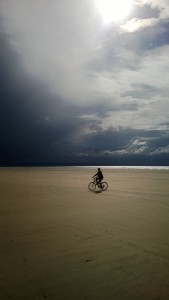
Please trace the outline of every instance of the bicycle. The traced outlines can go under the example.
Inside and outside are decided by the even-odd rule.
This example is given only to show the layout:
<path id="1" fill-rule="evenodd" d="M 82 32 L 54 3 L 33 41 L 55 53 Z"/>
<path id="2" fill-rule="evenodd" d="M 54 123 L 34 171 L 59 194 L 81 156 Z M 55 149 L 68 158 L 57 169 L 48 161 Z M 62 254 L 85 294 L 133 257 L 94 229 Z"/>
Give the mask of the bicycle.
<path id="1" fill-rule="evenodd" d="M 97 185 L 98 187 L 99 188 L 104 191 L 107 190 L 108 186 L 107 182 L 101 182 L 100 184 L 95 176 L 94 181 L 90 182 L 88 185 L 88 187 L 90 191 L 94 191 L 96 188 Z"/>

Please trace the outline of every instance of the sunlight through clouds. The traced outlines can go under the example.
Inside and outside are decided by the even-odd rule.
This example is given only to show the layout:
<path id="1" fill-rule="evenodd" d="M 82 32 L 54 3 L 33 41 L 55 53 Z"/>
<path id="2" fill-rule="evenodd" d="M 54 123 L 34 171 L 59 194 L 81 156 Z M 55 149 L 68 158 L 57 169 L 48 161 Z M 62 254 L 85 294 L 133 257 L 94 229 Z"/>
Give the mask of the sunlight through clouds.
<path id="1" fill-rule="evenodd" d="M 122 25 L 119 27 L 126 31 L 129 32 L 133 32 L 144 29 L 144 28 L 157 25 L 159 21 L 158 20 L 154 18 L 149 18 L 151 19 L 141 19 L 143 20 L 137 19 L 132 19 L 128 21 L 123 25 Z"/>
<path id="2" fill-rule="evenodd" d="M 129 13 L 132 9 L 133 3 L 135 1 L 131 0 L 117 0 L 119 1 L 113 0 L 95 0 L 96 6 L 97 7 L 100 14 L 105 22 L 117 22 L 121 20 L 129 14 Z"/>

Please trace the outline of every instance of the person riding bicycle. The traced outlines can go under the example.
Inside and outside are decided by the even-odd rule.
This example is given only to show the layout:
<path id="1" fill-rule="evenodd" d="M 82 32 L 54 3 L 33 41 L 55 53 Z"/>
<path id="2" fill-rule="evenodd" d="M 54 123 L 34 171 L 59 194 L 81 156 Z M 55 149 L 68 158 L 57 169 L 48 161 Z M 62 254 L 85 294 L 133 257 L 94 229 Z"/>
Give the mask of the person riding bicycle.
<path id="1" fill-rule="evenodd" d="M 98 182 L 98 186 L 102 185 L 101 184 L 101 182 L 103 178 L 103 174 L 100 168 L 99 167 L 97 172 L 93 177 L 97 176 L 96 177 L 96 181 Z"/>

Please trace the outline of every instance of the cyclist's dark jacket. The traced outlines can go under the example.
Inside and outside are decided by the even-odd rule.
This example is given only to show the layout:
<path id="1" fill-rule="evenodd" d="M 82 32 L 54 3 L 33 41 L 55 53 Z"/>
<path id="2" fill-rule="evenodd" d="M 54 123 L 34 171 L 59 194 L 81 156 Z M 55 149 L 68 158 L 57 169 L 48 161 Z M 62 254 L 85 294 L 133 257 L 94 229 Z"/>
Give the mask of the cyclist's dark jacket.
<path id="1" fill-rule="evenodd" d="M 100 170 L 94 175 L 96 176 L 100 179 L 98 180 L 102 180 L 103 179 L 103 175 L 101 170 Z"/>

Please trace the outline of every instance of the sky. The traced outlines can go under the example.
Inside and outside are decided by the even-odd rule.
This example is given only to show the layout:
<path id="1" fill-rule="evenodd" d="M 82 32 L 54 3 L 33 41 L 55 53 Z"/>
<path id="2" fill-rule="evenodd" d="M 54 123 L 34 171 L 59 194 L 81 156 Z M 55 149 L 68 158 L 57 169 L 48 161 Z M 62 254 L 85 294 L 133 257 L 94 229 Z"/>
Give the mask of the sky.
<path id="1" fill-rule="evenodd" d="M 91 0 L 0 0 L 0 165 L 55 165 L 59 164 L 109 165 L 169 165 L 169 16 L 169 0 L 127 0 L 123 1 L 107 0 L 103 1 Z M 116 3 L 120 2 L 120 11 Z"/>

